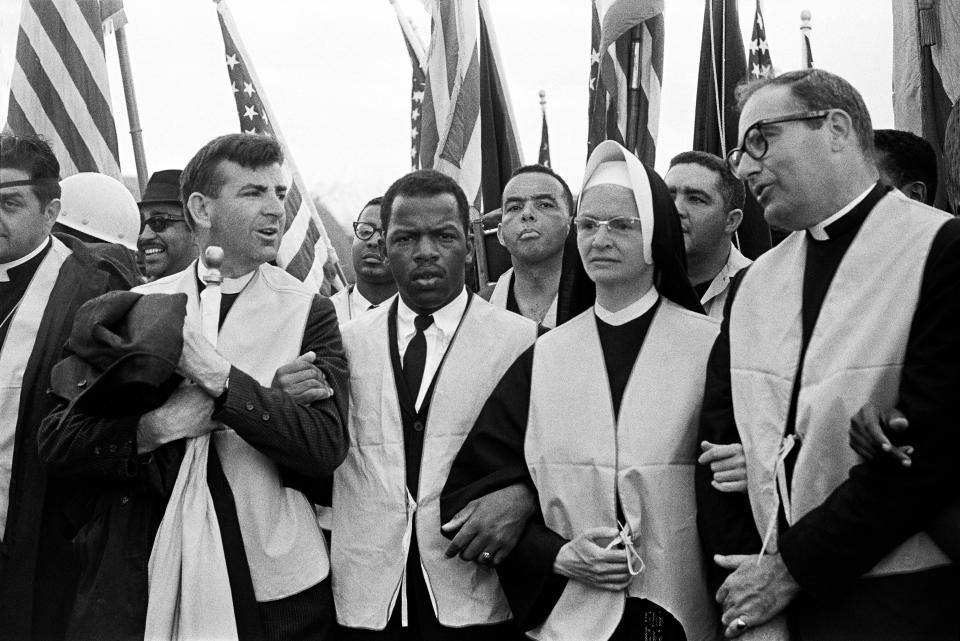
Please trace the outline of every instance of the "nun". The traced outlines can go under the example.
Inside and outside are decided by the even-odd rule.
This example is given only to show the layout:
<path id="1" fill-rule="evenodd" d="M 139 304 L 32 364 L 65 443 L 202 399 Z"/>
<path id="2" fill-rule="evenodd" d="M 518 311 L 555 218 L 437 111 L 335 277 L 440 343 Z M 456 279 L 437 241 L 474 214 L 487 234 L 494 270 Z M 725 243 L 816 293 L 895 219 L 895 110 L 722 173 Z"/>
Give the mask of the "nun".
<path id="1" fill-rule="evenodd" d="M 663 641 L 717 639 L 719 619 L 707 587 L 704 561 L 697 535 L 694 484 L 697 427 L 708 355 L 720 326 L 705 315 L 686 276 L 683 240 L 675 208 L 663 180 L 619 144 L 609 140 L 597 146 L 589 158 L 575 222 L 579 255 L 596 292 L 593 306 L 539 339 L 503 376 L 454 462 L 441 501 L 444 523 L 472 500 L 511 485 L 524 485 L 530 489 L 531 517 L 514 545 L 477 559 L 495 566 L 516 619 L 528 637 L 545 641 L 632 639 Z"/>

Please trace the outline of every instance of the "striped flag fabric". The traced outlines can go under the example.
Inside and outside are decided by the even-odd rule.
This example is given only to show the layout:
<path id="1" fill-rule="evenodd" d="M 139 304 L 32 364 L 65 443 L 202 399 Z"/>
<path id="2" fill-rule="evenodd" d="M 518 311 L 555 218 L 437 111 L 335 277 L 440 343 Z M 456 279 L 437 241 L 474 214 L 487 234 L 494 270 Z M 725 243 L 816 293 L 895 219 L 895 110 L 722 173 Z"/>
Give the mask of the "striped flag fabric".
<path id="1" fill-rule="evenodd" d="M 749 50 L 748 67 L 749 79 L 754 80 L 764 78 L 772 78 L 774 75 L 771 57 L 766 38 L 765 24 L 762 11 L 761 0 L 757 0 Z"/>
<path id="2" fill-rule="evenodd" d="M 522 156 L 506 79 L 503 75 L 503 66 L 492 23 L 491 11 L 487 0 L 479 0 L 480 115 L 481 133 L 481 183 L 482 211 L 487 212 L 500 208 L 502 192 L 514 170 L 522 164 Z"/>
<path id="3" fill-rule="evenodd" d="M 390 0 L 393 5 L 404 37 L 404 41 L 411 61 L 412 72 L 411 93 L 411 170 L 415 171 L 420 168 L 420 145 L 422 125 L 422 112 L 426 79 L 425 67 L 426 61 L 426 51 L 412 23 L 401 7 L 395 0 Z"/>
<path id="4" fill-rule="evenodd" d="M 329 240 L 322 222 L 280 130 L 249 57 L 244 47 L 226 0 L 217 0 L 217 10 L 225 51 L 225 61 L 239 117 L 241 132 L 271 135 L 277 139 L 283 149 L 286 167 L 292 173 L 293 181 L 285 199 L 286 227 L 277 258 L 277 263 L 297 278 L 319 289 L 324 281 L 323 267 L 328 257 Z"/>
<path id="5" fill-rule="evenodd" d="M 663 0 L 593 0 L 592 7 L 591 57 L 588 115 L 588 156 L 599 142 L 614 140 L 631 150 L 644 162 L 653 167 L 655 160 L 663 66 L 664 34 Z"/>
<path id="6" fill-rule="evenodd" d="M 97 0 L 23 0 L 5 130 L 22 135 L 39 134 L 49 141 L 58 159 L 63 177 L 80 172 L 97 172 L 121 179 L 115 121 L 113 117 L 105 58 L 101 9 Z"/>
<path id="7" fill-rule="evenodd" d="M 546 104 L 545 91 L 541 90 L 540 94 L 542 114 L 542 119 L 541 140 L 539 150 L 538 164 L 550 168 L 551 166 L 548 128 L 546 114 Z"/>
<path id="8" fill-rule="evenodd" d="M 802 61 L 801 68 L 807 69 L 814 68 L 814 62 L 812 54 L 811 41 L 811 14 L 809 10 L 803 10 L 801 13 L 801 49 Z"/>
<path id="9" fill-rule="evenodd" d="M 476 0 L 425 0 L 431 16 L 431 36 L 427 59 L 425 91 L 422 113 L 420 155 L 421 167 L 441 171 L 458 181 L 470 202 L 478 204 L 482 177 L 480 110 L 480 66 L 478 46 L 478 20 Z"/>

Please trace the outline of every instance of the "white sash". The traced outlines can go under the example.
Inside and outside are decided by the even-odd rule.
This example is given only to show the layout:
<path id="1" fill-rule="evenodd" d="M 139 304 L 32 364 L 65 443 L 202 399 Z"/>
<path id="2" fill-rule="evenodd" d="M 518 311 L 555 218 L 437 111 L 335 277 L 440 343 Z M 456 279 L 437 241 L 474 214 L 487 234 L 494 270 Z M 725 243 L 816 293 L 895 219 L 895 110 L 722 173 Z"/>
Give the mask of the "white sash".
<path id="1" fill-rule="evenodd" d="M 51 237 L 51 247 L 39 266 L 10 321 L 10 326 L 0 352 L 0 541 L 4 536 L 7 513 L 17 426 L 19 415 L 23 379 L 50 296 L 60 272 L 61 266 L 72 253 L 59 239 Z"/>

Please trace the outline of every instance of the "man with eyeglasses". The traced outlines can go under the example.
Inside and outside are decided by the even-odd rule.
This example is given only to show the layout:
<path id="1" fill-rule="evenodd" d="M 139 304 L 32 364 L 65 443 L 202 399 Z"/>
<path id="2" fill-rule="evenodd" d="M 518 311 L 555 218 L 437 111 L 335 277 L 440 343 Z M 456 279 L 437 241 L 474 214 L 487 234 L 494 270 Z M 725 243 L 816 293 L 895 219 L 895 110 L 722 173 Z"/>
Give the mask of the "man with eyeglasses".
<path id="1" fill-rule="evenodd" d="M 354 237 L 351 248 L 352 261 L 357 283 L 339 291 L 329 298 L 334 305 L 341 325 L 360 316 L 365 312 L 377 308 L 396 294 L 397 288 L 394 278 L 384 260 L 383 237 L 380 220 L 382 197 L 376 197 L 369 201 L 363 208 L 353 225 Z"/>
<path id="2" fill-rule="evenodd" d="M 143 225 L 136 243 L 147 279 L 152 281 L 182 271 L 197 257 L 198 248 L 192 232 L 186 221 L 180 199 L 180 170 L 165 170 L 154 173 L 150 178 L 142 199 L 138 204 Z"/>
<path id="3" fill-rule="evenodd" d="M 694 471 L 696 426 L 706 362 L 719 325 L 705 315 L 687 278 L 680 222 L 665 183 L 618 143 L 609 140 L 597 146 L 589 159 L 575 223 L 579 255 L 596 289 L 596 305 L 544 335 L 512 365 L 497 385 L 454 462 L 440 502 L 444 520 L 474 499 L 513 485 L 528 488 L 534 496 L 533 514 L 514 549 L 497 550 L 492 559 L 517 620 L 531 638 L 558 641 L 649 639 L 659 641 L 716 639 L 717 614 L 706 590 L 706 564 L 695 531 Z"/>
<path id="4" fill-rule="evenodd" d="M 870 117 L 858 92 L 840 77 L 812 68 L 758 81 L 741 88 L 740 146 L 728 154 L 729 165 L 757 196 L 769 223 L 794 231 L 786 240 L 742 272 L 728 300 L 724 324 L 709 361 L 701 424 L 701 439 L 717 443 L 744 443 L 748 494 L 723 493 L 710 486 L 708 469 L 698 469 L 699 522 L 705 545 L 729 575 L 716 594 L 728 638 L 752 631 L 785 609 L 793 639 L 956 639 L 960 633 L 960 574 L 924 530 L 936 514 L 960 495 L 960 471 L 954 456 L 960 445 L 955 396 L 960 380 L 960 222 L 878 183 Z M 896 464 L 865 464 L 848 445 L 849 422 L 865 404 L 901 410 L 910 423 L 905 436 L 914 447 L 912 468 Z"/>
<path id="5" fill-rule="evenodd" d="M 68 535 L 71 526 L 63 508 L 71 503 L 73 486 L 49 475 L 39 459 L 37 449 L 38 429 L 43 418 L 55 408 L 55 399 L 48 393 L 51 368 L 60 358 L 78 308 L 88 300 L 113 289 L 129 289 L 133 275 L 106 260 L 75 236 L 50 234 L 61 208 L 60 164 L 48 143 L 39 137 L 1 133 L 0 138 L 0 639 L 63 639 L 76 582 L 77 560 Z"/>

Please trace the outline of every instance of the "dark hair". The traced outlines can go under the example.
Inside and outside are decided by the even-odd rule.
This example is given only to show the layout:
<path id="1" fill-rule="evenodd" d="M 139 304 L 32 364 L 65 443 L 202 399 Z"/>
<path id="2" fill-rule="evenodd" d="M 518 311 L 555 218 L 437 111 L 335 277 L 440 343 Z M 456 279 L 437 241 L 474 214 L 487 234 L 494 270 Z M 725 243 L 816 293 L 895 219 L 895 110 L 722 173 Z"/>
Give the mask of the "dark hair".
<path id="1" fill-rule="evenodd" d="M 565 200 L 568 207 L 568 212 L 571 217 L 575 215 L 575 201 L 569 187 L 562 177 L 550 168 L 543 165 L 536 164 L 520 166 L 511 174 L 510 180 L 519 175 L 530 173 L 539 173 L 547 175 L 558 181 L 562 188 Z"/>
<path id="2" fill-rule="evenodd" d="M 276 140 L 266 135 L 236 133 L 224 135 L 213 139 L 201 148 L 186 165 L 180 177 L 180 188 L 182 204 L 186 210 L 190 195 L 196 191 L 210 197 L 218 197 L 225 181 L 218 167 L 224 161 L 229 161 L 249 169 L 256 169 L 275 164 L 282 164 L 284 160 L 282 148 Z"/>
<path id="3" fill-rule="evenodd" d="M 381 209 L 381 224 L 385 232 L 388 228 L 394 202 L 396 198 L 401 196 L 412 197 L 429 197 L 447 194 L 453 195 L 456 200 L 458 213 L 462 221 L 465 235 L 469 233 L 470 217 L 468 201 L 462 189 L 453 178 L 434 170 L 427 169 L 410 172 L 396 181 L 390 186 L 382 198 Z"/>
<path id="4" fill-rule="evenodd" d="M 894 186 L 899 188 L 909 182 L 920 181 L 927 185 L 926 204 L 932 205 L 935 199 L 938 183 L 938 171 L 936 154 L 934 148 L 927 140 L 910 132 L 890 129 L 879 129 L 874 131 L 875 155 L 877 165 L 894 180 Z"/>
<path id="5" fill-rule="evenodd" d="M 686 151 L 675 156 L 670 162 L 669 168 L 682 164 L 696 164 L 716 174 L 719 191 L 723 201 L 724 212 L 728 212 L 734 209 L 742 209 L 745 201 L 745 188 L 743 182 L 732 174 L 726 162 L 716 155 L 702 151 Z"/>
<path id="6" fill-rule="evenodd" d="M 40 202 L 42 210 L 53 200 L 61 197 L 59 162 L 49 145 L 41 136 L 29 135 L 21 136 L 9 133 L 0 133 L 0 167 L 21 170 L 28 174 L 31 180 L 40 180 L 44 181 L 30 186 Z"/>
<path id="7" fill-rule="evenodd" d="M 370 207 L 375 206 L 381 206 L 383 200 L 383 196 L 378 196 L 368 201 L 361 209 L 358 213 L 356 220 L 359 221 L 360 217 L 365 210 Z"/>
<path id="8" fill-rule="evenodd" d="M 772 78 L 763 78 L 743 83 L 737 87 L 736 96 L 741 110 L 749 98 L 761 89 L 770 86 L 785 86 L 790 88 L 793 96 L 808 110 L 834 109 L 843 109 L 850 117 L 865 158 L 873 158 L 874 142 L 871 119 L 866 106 L 859 92 L 847 81 L 839 76 L 823 70 L 814 68 L 787 72 Z M 822 126 L 822 120 L 811 120 L 806 123 L 809 128 L 816 129 Z"/>

